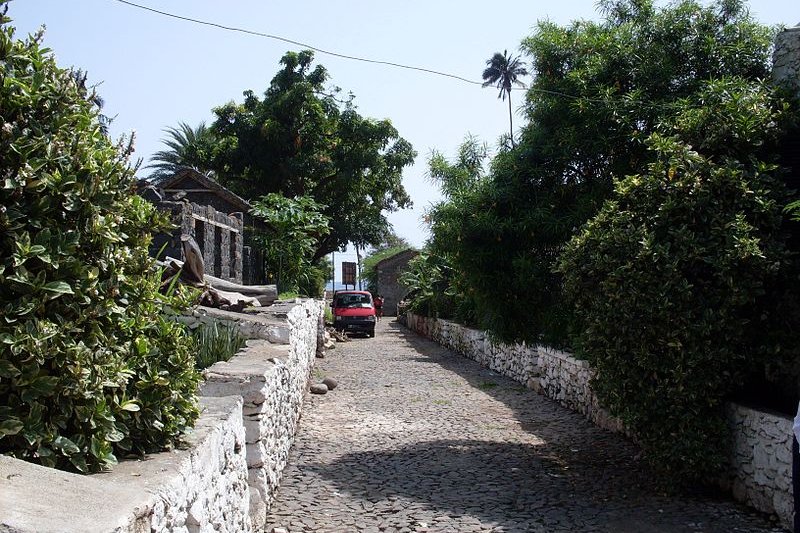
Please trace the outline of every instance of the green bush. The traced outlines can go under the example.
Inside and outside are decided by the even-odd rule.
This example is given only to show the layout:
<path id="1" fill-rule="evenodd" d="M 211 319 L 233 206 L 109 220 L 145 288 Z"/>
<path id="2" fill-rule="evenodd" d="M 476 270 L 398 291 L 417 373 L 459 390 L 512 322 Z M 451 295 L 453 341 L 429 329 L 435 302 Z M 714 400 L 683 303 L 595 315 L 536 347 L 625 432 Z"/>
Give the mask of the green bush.
<path id="1" fill-rule="evenodd" d="M 200 378 L 193 367 L 191 344 L 182 326 L 166 316 L 187 303 L 185 299 L 167 299 L 158 293 L 160 279 L 147 255 L 150 229 L 164 223 L 149 204 L 134 193 L 132 173 L 126 161 L 131 148 L 115 145 L 102 133 L 93 99 L 74 72 L 58 68 L 51 52 L 40 44 L 41 36 L 18 41 L 4 13 L 0 22 L 0 170 L 0 334 L 0 452 L 46 465 L 86 472 L 109 468 L 120 454 L 150 452 L 171 444 L 197 417 L 196 389 Z"/>
<path id="2" fill-rule="evenodd" d="M 785 288 L 791 265 L 780 228 L 785 200 L 775 167 L 745 156 L 736 140 L 748 138 L 752 155 L 760 146 L 767 150 L 776 136 L 779 113 L 773 108 L 769 93 L 756 87 L 713 81 L 700 97 L 709 107 L 689 105 L 666 129 L 691 140 L 695 146 L 709 146 L 703 156 L 677 137 L 652 136 L 649 142 L 657 157 L 646 174 L 630 176 L 616 183 L 615 195 L 569 244 L 561 259 L 560 270 L 565 280 L 565 292 L 575 306 L 579 327 L 575 343 L 597 371 L 593 385 L 600 399 L 631 428 L 653 462 L 673 481 L 695 482 L 721 470 L 728 450 L 722 402 L 766 361 L 776 359 L 780 346 L 772 334 L 778 321 L 777 298 Z"/>

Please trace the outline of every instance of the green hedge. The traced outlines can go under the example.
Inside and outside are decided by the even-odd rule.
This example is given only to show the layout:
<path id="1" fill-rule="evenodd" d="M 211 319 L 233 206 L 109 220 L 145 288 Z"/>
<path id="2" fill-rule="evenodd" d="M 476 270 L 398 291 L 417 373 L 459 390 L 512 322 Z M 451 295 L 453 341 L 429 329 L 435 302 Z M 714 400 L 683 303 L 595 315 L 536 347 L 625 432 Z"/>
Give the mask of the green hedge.
<path id="1" fill-rule="evenodd" d="M 74 72 L 58 68 L 51 52 L 40 44 L 41 37 L 18 41 L 4 14 L 0 23 L 0 174 L 0 417 L 0 452 L 49 466 L 89 471 L 110 468 L 120 455 L 155 451 L 173 443 L 198 415 L 196 392 L 199 376 L 193 367 L 192 344 L 181 325 L 168 319 L 164 312 L 187 302 L 166 300 L 158 293 L 160 279 L 147 255 L 150 229 L 163 224 L 150 205 L 134 193 L 132 173 L 127 162 L 129 147 L 114 145 L 102 132 L 94 99 Z"/>
<path id="2" fill-rule="evenodd" d="M 725 399 L 766 361 L 778 358 L 780 345 L 772 335 L 778 322 L 779 295 L 792 267 L 780 228 L 785 197 L 775 168 L 750 158 L 740 162 L 728 154 L 702 155 L 676 138 L 654 135 L 650 142 L 658 157 L 646 174 L 630 176 L 617 183 L 615 195 L 569 244 L 561 259 L 560 269 L 565 279 L 565 291 L 575 307 L 580 326 L 575 343 L 597 371 L 593 385 L 602 403 L 623 419 L 645 449 L 651 462 L 674 481 L 692 482 L 720 472 L 728 452 L 723 406 Z M 724 116 L 724 101 L 713 107 L 723 111 L 704 125 L 708 134 L 726 132 L 734 138 L 757 117 L 734 104 L 731 116 Z M 751 108 L 766 109 L 761 134 L 751 133 L 750 140 L 757 144 L 776 131 L 767 98 L 751 102 Z M 714 151 L 735 150 L 735 139 L 721 139 Z M 677 121 L 682 134 L 703 144 Z M 706 113 L 702 108 L 689 113 Z"/>

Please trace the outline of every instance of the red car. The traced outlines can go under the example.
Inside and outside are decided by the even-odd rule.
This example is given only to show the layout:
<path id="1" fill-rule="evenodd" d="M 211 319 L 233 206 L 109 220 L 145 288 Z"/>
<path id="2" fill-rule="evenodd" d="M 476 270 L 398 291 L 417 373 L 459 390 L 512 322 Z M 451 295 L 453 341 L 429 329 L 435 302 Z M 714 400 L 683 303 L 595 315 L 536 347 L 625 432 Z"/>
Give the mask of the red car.
<path id="1" fill-rule="evenodd" d="M 340 331 L 365 333 L 372 338 L 375 334 L 376 312 L 371 294 L 366 291 L 336 291 L 333 297 L 332 308 L 334 320 L 334 328 Z"/>

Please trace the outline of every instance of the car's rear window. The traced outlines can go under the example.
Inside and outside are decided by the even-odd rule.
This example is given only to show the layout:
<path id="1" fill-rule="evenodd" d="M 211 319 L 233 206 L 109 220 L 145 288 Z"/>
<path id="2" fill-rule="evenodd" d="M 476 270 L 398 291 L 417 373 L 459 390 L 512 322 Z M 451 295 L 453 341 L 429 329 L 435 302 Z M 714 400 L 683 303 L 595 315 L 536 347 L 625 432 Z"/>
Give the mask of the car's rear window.
<path id="1" fill-rule="evenodd" d="M 366 294 L 349 294 L 337 294 L 335 298 L 334 305 L 336 307 L 367 308 L 372 307 L 372 300 L 370 295 Z"/>

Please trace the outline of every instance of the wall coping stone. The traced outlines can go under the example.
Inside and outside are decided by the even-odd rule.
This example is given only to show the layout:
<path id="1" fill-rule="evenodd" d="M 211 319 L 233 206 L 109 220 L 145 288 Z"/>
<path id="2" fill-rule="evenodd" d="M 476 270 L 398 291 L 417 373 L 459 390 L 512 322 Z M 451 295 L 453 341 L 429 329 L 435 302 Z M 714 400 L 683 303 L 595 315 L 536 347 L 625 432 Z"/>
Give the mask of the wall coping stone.
<path id="1" fill-rule="evenodd" d="M 200 398 L 201 413 L 193 432 L 184 435 L 188 448 L 150 455 L 144 460 L 122 460 L 111 472 L 86 476 L 53 469 L 0 455 L 0 529 L 5 533 L 79 533 L 108 532 L 121 533 L 150 531 L 150 516 L 161 494 L 174 484 L 183 484 L 182 467 L 192 460 L 201 446 L 219 428 L 219 421 L 233 417 L 241 418 L 242 401 L 240 397 L 231 396 L 216 398 Z"/>

